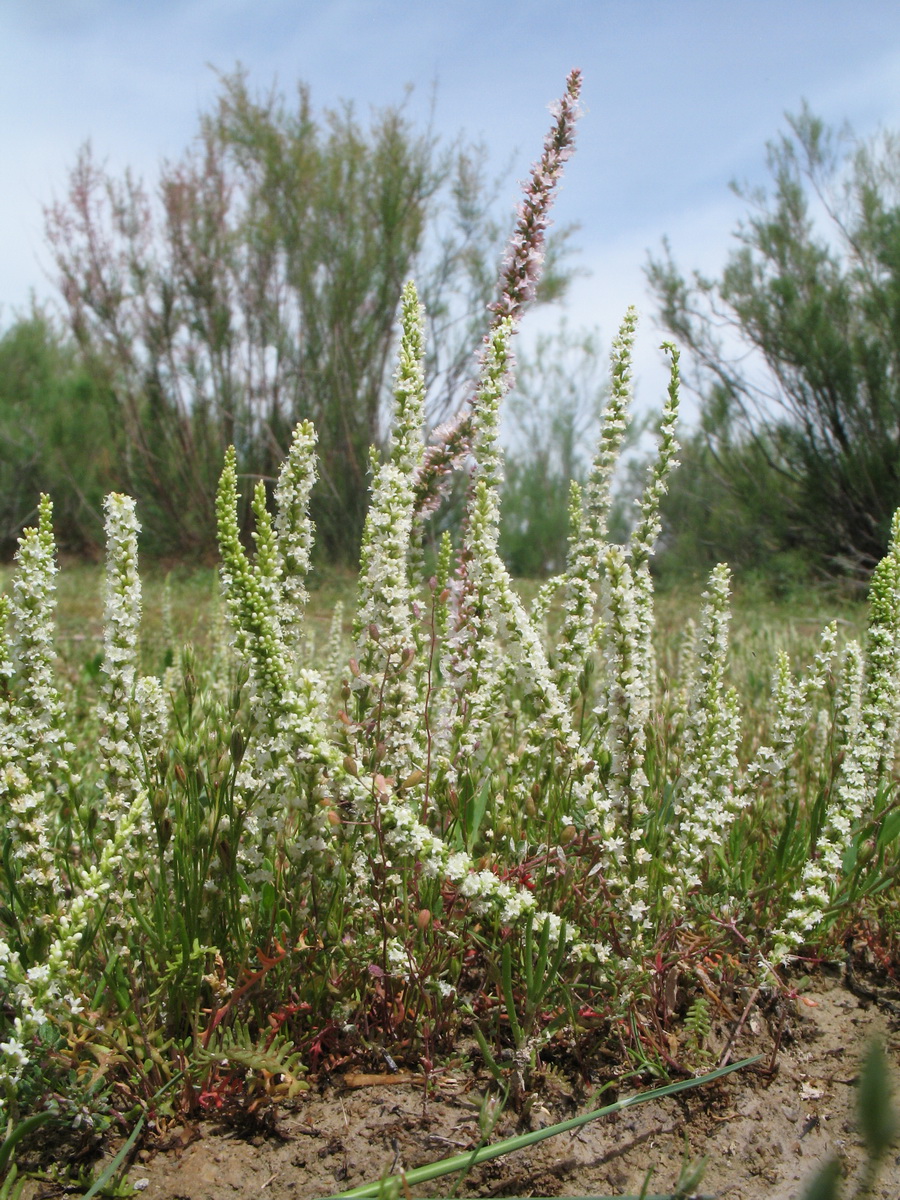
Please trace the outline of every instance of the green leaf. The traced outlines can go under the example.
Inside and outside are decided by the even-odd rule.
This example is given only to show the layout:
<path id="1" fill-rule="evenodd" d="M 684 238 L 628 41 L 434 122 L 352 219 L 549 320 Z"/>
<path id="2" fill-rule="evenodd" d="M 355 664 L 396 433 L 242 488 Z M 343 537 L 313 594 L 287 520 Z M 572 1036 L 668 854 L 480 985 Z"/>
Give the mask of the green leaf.
<path id="1" fill-rule="evenodd" d="M 812 1179 L 812 1181 L 803 1195 L 802 1200 L 839 1200 L 840 1194 L 839 1183 L 841 1176 L 841 1163 L 836 1157 L 825 1163 Z"/>
<path id="2" fill-rule="evenodd" d="M 491 779 L 490 771 L 488 772 L 477 796 L 474 801 L 466 806 L 465 813 L 465 824 L 466 848 L 470 853 L 473 848 L 482 822 L 485 814 L 490 793 Z"/>
<path id="3" fill-rule="evenodd" d="M 13 1150 L 18 1142 L 52 1118 L 55 1114 L 48 1112 L 42 1112 L 31 1116 L 21 1121 L 13 1130 L 0 1146 L 0 1177 L 3 1174 L 10 1160 Z"/>
<path id="4" fill-rule="evenodd" d="M 893 1108 L 891 1083 L 884 1051 L 878 1043 L 873 1043 L 865 1059 L 860 1080 L 857 1099 L 860 1129 L 870 1155 L 876 1159 L 882 1158 L 896 1138 L 898 1131 L 897 1118 Z"/>
<path id="5" fill-rule="evenodd" d="M 888 848 L 900 835 L 900 809 L 896 809 L 885 816 L 878 835 L 877 842 L 877 847 L 878 851 L 882 851 Z"/>
<path id="6" fill-rule="evenodd" d="M 858 857 L 860 842 L 860 838 L 858 837 L 848 845 L 843 857 L 842 864 L 842 874 L 846 876 L 852 873 L 856 865 Z"/>
<path id="7" fill-rule="evenodd" d="M 91 1200 L 95 1196 L 101 1193 L 124 1165 L 142 1130 L 146 1120 L 146 1116 L 142 1115 L 129 1136 L 116 1155 L 94 1182 L 88 1191 L 84 1193 L 82 1200 Z"/>
<path id="8" fill-rule="evenodd" d="M 499 1143 L 461 1154 L 406 1172 L 403 1178 L 407 1186 L 417 1185 L 451 1173 L 470 1168 L 481 1163 L 527 1147 L 547 1138 L 578 1128 L 598 1118 L 647 1101 L 658 1099 L 700 1086 L 758 1061 L 763 1056 L 756 1056 L 718 1069 L 703 1076 L 684 1080 L 631 1096 L 541 1130 L 507 1139 Z M 330 1196 L 326 1200 L 361 1200 L 378 1196 L 382 1180 Z"/>

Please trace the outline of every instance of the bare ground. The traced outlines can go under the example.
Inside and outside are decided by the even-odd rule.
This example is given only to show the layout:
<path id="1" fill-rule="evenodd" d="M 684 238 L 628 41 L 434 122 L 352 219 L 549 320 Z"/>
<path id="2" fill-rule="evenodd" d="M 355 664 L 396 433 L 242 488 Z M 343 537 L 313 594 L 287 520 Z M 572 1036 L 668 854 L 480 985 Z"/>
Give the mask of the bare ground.
<path id="1" fill-rule="evenodd" d="M 824 1159 L 839 1154 L 851 1176 L 861 1163 L 861 1144 L 855 1129 L 855 1081 L 859 1063 L 872 1037 L 884 1041 L 895 1078 L 900 1078 L 900 1021 L 890 1012 L 850 991 L 838 975 L 821 973 L 801 999 L 786 1002 L 778 1019 L 755 1012 L 743 1027 L 733 1049 L 733 1058 L 764 1054 L 763 1062 L 698 1090 L 632 1108 L 474 1168 L 459 1186 L 459 1196 L 567 1196 L 639 1193 L 649 1167 L 653 1169 L 651 1192 L 664 1192 L 674 1186 L 684 1154 L 709 1160 L 700 1191 L 734 1200 L 793 1200 L 802 1196 L 805 1182 Z M 486 1080 L 461 1073 L 440 1075 L 427 1098 L 418 1082 L 379 1082 L 351 1088 L 336 1075 L 270 1118 L 268 1133 L 242 1134 L 233 1126 L 209 1122 L 160 1130 L 135 1156 L 128 1178 L 145 1200 L 295 1200 L 325 1196 L 377 1179 L 388 1170 L 409 1169 L 473 1148 L 478 1142 L 478 1108 Z M 574 1097 L 559 1081 L 536 1100 L 527 1117 L 504 1116 L 492 1140 L 562 1120 L 610 1101 L 614 1095 Z M 885 1165 L 874 1195 L 889 1200 L 900 1198 L 900 1145 Z M 412 1189 L 416 1196 L 449 1195 L 452 1176 Z M 733 1028 L 723 1023 L 709 1040 L 712 1067 Z"/>

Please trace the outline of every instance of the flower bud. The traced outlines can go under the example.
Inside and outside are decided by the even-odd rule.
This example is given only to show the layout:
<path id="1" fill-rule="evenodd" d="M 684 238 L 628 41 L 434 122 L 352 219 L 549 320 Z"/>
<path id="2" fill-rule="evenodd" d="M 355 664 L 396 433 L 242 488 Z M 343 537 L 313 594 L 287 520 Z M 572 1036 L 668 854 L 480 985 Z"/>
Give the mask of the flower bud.
<path id="1" fill-rule="evenodd" d="M 239 766 L 243 758 L 246 747 L 244 733 L 242 729 L 239 725 L 235 725 L 232 730 L 230 742 L 230 751 L 235 767 Z"/>
<path id="2" fill-rule="evenodd" d="M 195 665 L 195 658 L 193 647 L 189 644 L 184 647 L 182 654 L 182 680 L 185 697 L 189 708 L 191 708 L 197 693 L 197 683 L 194 669 Z"/>

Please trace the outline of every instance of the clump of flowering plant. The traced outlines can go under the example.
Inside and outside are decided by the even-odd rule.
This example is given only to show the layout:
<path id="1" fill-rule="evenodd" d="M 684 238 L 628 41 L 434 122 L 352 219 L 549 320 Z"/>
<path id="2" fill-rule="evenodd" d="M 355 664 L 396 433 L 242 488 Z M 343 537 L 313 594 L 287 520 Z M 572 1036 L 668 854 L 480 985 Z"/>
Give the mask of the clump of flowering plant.
<path id="1" fill-rule="evenodd" d="M 577 1058 L 588 1019 L 641 1064 L 673 1065 L 661 979 L 716 943 L 757 982 L 761 959 L 771 980 L 793 956 L 826 952 L 852 919 L 878 910 L 900 867 L 892 798 L 900 712 L 900 517 L 872 582 L 868 640 L 842 644 L 832 623 L 805 673 L 785 648 L 778 652 L 767 709 L 751 711 L 736 685 L 728 567 L 714 568 L 679 669 L 671 670 L 657 631 L 651 560 L 660 534 L 660 499 L 676 463 L 679 365 L 674 347 L 657 448 L 626 545 L 610 542 L 612 482 L 628 419 L 636 313 L 629 309 L 611 352 L 612 387 L 590 476 L 572 491 L 568 563 L 528 607 L 499 554 L 503 468 L 499 412 L 513 378 L 513 334 L 537 282 L 550 199 L 572 144 L 581 76 L 573 71 L 518 216 L 469 404 L 426 445 L 423 312 L 412 281 L 403 290 L 391 444 L 372 453 L 372 480 L 348 654 L 340 608 L 318 660 L 309 631 L 310 497 L 316 482 L 315 429 L 299 422 L 274 486 L 255 485 L 253 547 L 241 541 L 236 453 L 227 453 L 216 499 L 223 609 L 207 647 L 170 646 L 160 675 L 140 673 L 143 594 L 137 567 L 138 515 L 130 497 L 108 497 L 104 635 L 98 678 L 70 709 L 54 676 L 54 551 L 49 500 L 21 542 L 10 597 L 0 597 L 0 1083 L 6 1111 L 68 1053 L 77 1080 L 83 1046 L 98 1038 L 120 1038 L 99 1065 L 145 1102 L 181 1073 L 204 1091 L 217 1046 L 240 1042 L 240 1063 L 273 1062 L 276 1042 L 292 1077 L 305 1054 L 312 1065 L 383 1053 L 427 1071 L 470 1022 L 491 1073 L 509 1071 L 520 1100 L 541 1051 L 560 1037 Z M 465 516 L 429 555 L 427 523 L 453 470 L 464 472 Z"/>

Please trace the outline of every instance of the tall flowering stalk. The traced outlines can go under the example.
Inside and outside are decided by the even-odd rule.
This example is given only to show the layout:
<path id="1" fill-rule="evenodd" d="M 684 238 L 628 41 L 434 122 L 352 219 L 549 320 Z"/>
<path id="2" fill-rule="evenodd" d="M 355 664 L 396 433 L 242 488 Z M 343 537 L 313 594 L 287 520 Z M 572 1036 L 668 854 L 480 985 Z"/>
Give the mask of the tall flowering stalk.
<path id="1" fill-rule="evenodd" d="M 772 705 L 775 719 L 768 743 L 760 746 L 745 771 L 739 787 L 744 805 L 753 804 L 759 796 L 774 789 L 778 797 L 789 802 L 796 793 L 800 744 L 806 729 L 807 708 L 804 689 L 794 676 L 790 656 L 783 648 L 777 652 L 775 669 L 772 679 Z"/>
<path id="2" fill-rule="evenodd" d="M 291 445 L 278 478 L 275 490 L 276 511 L 275 528 L 280 588 L 280 621 L 286 649 L 294 660 L 298 659 L 304 611 L 307 600 L 306 579 L 309 571 L 314 532 L 309 513 L 310 494 L 316 478 L 315 459 L 316 433 L 311 421 L 302 421 L 294 430 Z"/>
<path id="3" fill-rule="evenodd" d="M 647 871 L 650 855 L 646 846 L 648 816 L 645 762 L 655 668 L 652 644 L 653 598 L 649 564 L 660 531 L 659 506 L 669 473 L 677 466 L 675 429 L 678 413 L 679 391 L 678 351 L 665 345 L 672 358 L 669 386 L 661 420 L 659 449 L 640 504 L 640 518 L 626 552 L 616 546 L 604 546 L 612 473 L 624 433 L 630 394 L 631 354 L 636 316 L 630 309 L 613 352 L 613 386 L 610 428 L 604 431 L 593 471 L 583 525 L 586 529 L 580 574 L 589 578 L 591 549 L 602 552 L 602 614 L 588 638 L 584 626 L 589 613 L 585 585 L 571 591 L 574 601 L 564 627 L 564 638 L 581 646 L 601 647 L 601 702 L 593 709 L 597 725 L 592 740 L 594 758 L 606 757 L 605 781 L 581 788 L 587 823 L 601 832 L 597 866 L 601 869 L 607 886 L 615 895 L 637 941 L 643 940 L 649 901 Z M 572 669 L 579 657 L 562 648 L 562 678 L 573 684 Z"/>
<path id="4" fill-rule="evenodd" d="M 390 460 L 375 467 L 371 501 L 363 533 L 357 606 L 354 628 L 358 666 L 351 686 L 361 698 L 360 724 L 373 749 L 377 745 L 383 773 L 397 776 L 423 766 L 424 750 L 419 708 L 423 698 L 416 684 L 417 672 L 411 669 L 422 644 L 413 614 L 411 550 L 414 539 L 414 506 L 413 475 L 422 458 L 425 384 L 424 374 L 423 311 L 412 282 L 404 288 L 401 307 L 401 341 L 395 383 L 395 411 Z"/>
<path id="5" fill-rule="evenodd" d="M 893 519 L 888 553 L 875 568 L 870 582 L 869 595 L 870 619 L 867 633 L 865 683 L 862 706 L 864 766 L 869 780 L 869 799 L 873 798 L 878 784 L 893 766 L 896 749 L 898 718 L 900 714 L 900 595 L 900 512 Z"/>
<path id="6" fill-rule="evenodd" d="M 508 388 L 512 319 L 507 315 L 491 334 L 486 348 L 475 413 L 474 460 L 457 589 L 456 633 L 453 643 L 455 657 L 452 665 L 458 696 L 456 740 L 463 758 L 474 755 L 483 762 L 488 748 L 485 741 L 495 723 L 499 699 L 512 680 L 520 686 L 523 701 L 534 714 L 525 731 L 525 741 L 518 772 L 529 788 L 537 783 L 538 762 L 550 746 L 558 745 L 563 755 L 572 756 L 578 748 L 569 713 L 551 672 L 541 637 L 516 593 L 499 554 L 499 485 L 503 477 L 499 444 L 499 406 Z"/>
<path id="7" fill-rule="evenodd" d="M 353 875 L 358 879 L 348 900 L 356 911 L 381 915 L 397 891 L 401 903 L 407 902 L 408 866 L 413 862 L 418 880 L 444 879 L 475 913 L 497 912 L 503 922 L 511 924 L 536 908 L 531 893 L 476 865 L 468 851 L 454 849 L 422 820 L 425 810 L 416 795 L 427 777 L 419 768 L 404 780 L 401 767 L 418 767 L 423 747 L 410 739 L 422 730 L 421 709 L 428 695 L 416 697 L 411 685 L 404 686 L 413 651 L 408 567 L 415 506 L 410 474 L 421 454 L 418 436 L 423 401 L 421 319 L 411 288 L 406 292 L 391 460 L 377 468 L 361 557 L 360 596 L 356 627 L 360 658 L 351 667 L 353 686 L 364 699 L 360 728 L 368 734 L 371 751 L 365 763 L 372 774 L 373 820 L 362 835 L 370 855 L 377 848 L 383 878 L 374 894 L 363 848 L 355 854 Z M 498 442 L 499 406 L 508 386 L 511 321 L 504 318 L 493 331 L 484 348 L 476 406 L 476 447 L 446 666 L 455 690 L 455 715 L 447 714 L 454 732 L 444 731 L 445 751 L 440 766 L 444 786 L 452 790 L 464 771 L 471 785 L 490 749 L 488 741 L 502 697 L 504 677 L 500 655 L 501 637 L 508 632 L 507 646 L 519 653 L 530 669 L 541 668 L 548 687 L 553 689 L 541 643 L 531 629 L 498 555 L 500 456 Z M 406 975 L 415 967 L 411 956 L 389 945 L 385 960 L 391 971 Z M 439 575 L 447 577 L 450 543 L 445 538 Z M 544 913 L 539 926 L 554 918 Z M 566 718 L 556 697 L 561 721 Z"/>
<path id="8" fill-rule="evenodd" d="M 18 907 L 54 908 L 63 889 L 52 846 L 59 807 L 58 793 L 68 789 L 67 751 L 59 696 L 53 677 L 53 634 L 55 603 L 55 546 L 52 531 L 52 508 L 48 497 L 41 496 L 38 527 L 26 530 L 19 541 L 11 600 L 3 596 L 0 606 L 0 825 L 10 839 L 15 852 L 4 857 L 14 875 L 6 902 L 14 910 Z M 8 640 L 7 627 L 10 616 L 14 624 L 14 638 Z M 13 676 L 17 676 L 18 688 L 13 689 Z"/>
<path id="9" fill-rule="evenodd" d="M 41 961 L 30 963 L 4 939 L 0 936 L 0 990 L 6 1001 L 0 1013 L 0 1035 L 6 1034 L 5 1040 L 0 1040 L 0 1122 L 7 1111 L 15 1112 L 17 1088 L 30 1064 L 41 1065 L 42 1053 L 39 1042 L 42 1029 L 53 1018 L 69 1019 L 82 1011 L 81 980 L 73 968 L 83 935 L 114 895 L 114 880 L 121 871 L 130 845 L 143 819 L 146 795 L 139 792 L 109 839 L 103 845 L 96 863 L 77 872 L 72 884 L 74 894 L 57 914 L 47 914 L 46 932 L 50 939 L 48 948 Z"/>
<path id="10" fill-rule="evenodd" d="M 473 770 L 477 778 L 490 749 L 488 740 L 503 690 L 502 667 L 499 650 L 500 616 L 490 575 L 499 537 L 499 485 L 503 477 L 499 443 L 499 416 L 501 402 L 509 387 L 512 323 L 509 318 L 500 321 L 485 345 L 475 406 L 476 416 L 472 464 L 465 529 L 453 591 L 454 606 L 453 629 L 449 642 L 448 668 L 456 694 L 455 718 L 451 741 L 453 760 L 447 767 L 454 781 L 460 769 Z"/>
<path id="11" fill-rule="evenodd" d="M 670 343 L 664 343 L 662 347 L 671 359 L 670 379 L 659 427 L 659 442 L 656 456 L 649 470 L 649 478 L 639 505 L 640 518 L 630 538 L 629 553 L 634 591 L 634 602 L 637 624 L 637 674 L 647 692 L 647 702 L 655 681 L 656 669 L 653 642 L 654 615 L 653 588 L 650 572 L 650 561 L 661 531 L 660 502 L 667 489 L 668 477 L 678 465 L 677 456 L 679 445 L 676 436 L 679 406 L 680 371 L 678 350 Z"/>
<path id="12" fill-rule="evenodd" d="M 410 672 L 416 651 L 408 573 L 408 557 L 413 521 L 410 480 L 390 461 L 377 468 L 361 549 L 359 595 L 355 626 L 358 663 L 351 686 L 360 695 L 359 723 L 363 726 L 373 723 L 365 737 L 373 751 L 378 743 L 386 756 L 385 771 L 393 774 L 421 763 L 422 751 L 418 735 L 422 725 L 416 711 L 417 694 Z"/>
<path id="13" fill-rule="evenodd" d="M 582 80 L 580 70 L 574 68 L 569 74 L 564 95 L 551 109 L 555 121 L 545 140 L 541 158 L 533 167 L 518 213 L 515 229 L 509 244 L 501 273 L 499 295 L 491 307 L 495 326 L 506 317 L 517 324 L 526 305 L 534 296 L 542 264 L 551 203 L 564 165 L 573 152 L 576 122 L 580 114 L 579 101 Z M 469 452 L 474 431 L 472 406 L 465 406 L 454 420 L 434 431 L 434 444 L 427 449 L 416 478 L 416 508 L 422 512 L 434 511 L 440 499 L 442 486 L 452 470 Z"/>
<path id="14" fill-rule="evenodd" d="M 273 882 L 272 847 L 279 846 L 295 854 L 324 850 L 332 838 L 326 812 L 319 802 L 324 797 L 327 775 L 342 774 L 339 751 L 330 743 L 324 728 L 325 687 L 317 673 L 306 669 L 295 670 L 283 630 L 282 560 L 275 528 L 266 507 L 264 485 L 258 485 L 254 497 L 256 560 L 251 564 L 241 544 L 237 515 L 236 457 L 233 446 L 227 453 L 216 500 L 223 589 L 235 634 L 235 645 L 250 670 L 252 742 L 240 765 L 236 786 L 245 806 L 242 828 L 221 830 L 237 843 L 237 855 L 248 880 L 257 884 Z M 292 455 L 283 468 L 296 478 L 304 469 L 313 470 L 311 439 L 301 436 L 292 443 Z"/>
<path id="15" fill-rule="evenodd" d="M 776 964 L 787 961 L 806 942 L 821 923 L 843 870 L 843 860 L 852 826 L 862 817 L 871 783 L 865 766 L 871 757 L 863 714 L 864 660 L 859 642 L 852 640 L 845 646 L 841 677 L 835 704 L 835 726 L 839 745 L 843 746 L 844 754 L 835 797 L 827 806 L 817 845 L 810 847 L 810 856 L 803 868 L 798 886 L 790 894 L 790 905 L 780 926 L 775 930 L 770 958 Z"/>
<path id="16" fill-rule="evenodd" d="M 619 546 L 608 546 L 603 563 L 602 647 L 604 656 L 602 701 L 594 710 L 598 725 L 591 745 L 594 758 L 606 762 L 605 782 L 597 782 L 585 793 L 586 822 L 599 833 L 596 865 L 624 923 L 624 930 L 637 946 L 643 944 L 649 903 L 645 871 L 650 858 L 644 845 L 647 813 L 646 796 L 647 780 L 644 768 L 648 711 L 646 689 L 637 674 L 638 628 L 631 571 L 626 555 Z"/>
<path id="17" fill-rule="evenodd" d="M 67 756 L 63 744 L 65 740 L 60 699 L 54 679 L 54 656 L 55 577 L 57 572 L 52 524 L 52 504 L 48 496 L 42 494 L 39 505 L 39 525 L 23 533 L 16 556 L 17 570 L 12 589 L 12 614 L 15 630 L 15 652 L 21 686 L 18 699 L 23 719 L 22 732 L 29 745 L 28 759 L 30 776 L 37 787 L 44 788 L 50 783 L 51 768 L 59 769 Z"/>
<path id="18" fill-rule="evenodd" d="M 138 659 L 138 641 L 142 604 L 141 584 L 137 566 L 137 541 L 139 529 L 134 499 L 112 492 L 104 502 L 107 549 L 104 620 L 104 648 L 101 668 L 104 678 L 98 713 L 102 730 L 99 745 L 105 776 L 105 816 L 114 826 L 142 786 L 142 762 L 131 715 Z"/>
<path id="19" fill-rule="evenodd" d="M 615 809 L 621 813 L 623 831 L 629 836 L 646 813 L 644 798 L 647 781 L 643 766 L 646 744 L 646 726 L 649 715 L 648 691 L 639 669 L 639 627 L 634 598 L 633 576 L 626 556 L 619 546 L 609 546 L 604 561 L 603 645 L 606 654 L 604 701 L 595 711 L 610 758 L 608 789 Z"/>
<path id="20" fill-rule="evenodd" d="M 582 498 L 574 492 L 572 522 L 566 570 L 562 579 L 564 617 L 555 665 L 555 680 L 562 694 L 575 703 L 583 691 L 577 684 L 594 650 L 594 629 L 600 566 L 605 552 L 613 477 L 630 417 L 630 407 L 633 397 L 632 374 L 632 352 L 637 321 L 636 308 L 629 307 L 611 351 L 611 385 L 610 396 L 602 417 L 602 427 L 598 447 Z"/>
<path id="21" fill-rule="evenodd" d="M 4 904 L 17 922 L 27 917 L 37 896 L 45 906 L 53 902 L 48 899 L 61 890 L 58 870 L 52 848 L 53 828 L 45 790 L 33 784 L 29 769 L 30 744 L 25 731 L 25 715 L 9 694 L 9 684 L 14 668 L 8 652 L 7 627 L 10 606 L 8 598 L 3 595 L 0 599 L 0 831 L 5 850 L 4 861 L 10 866 L 0 876 Z"/>
<path id="22" fill-rule="evenodd" d="M 897 690 L 900 677 L 900 590 L 900 518 L 894 516 L 889 552 L 873 571 L 869 594 L 870 614 L 865 658 L 857 642 L 851 640 L 845 650 L 842 678 L 836 699 L 835 725 L 843 756 L 839 778 L 826 804 L 821 830 L 804 868 L 799 886 L 792 892 L 791 906 L 775 935 L 772 956 L 776 963 L 788 959 L 818 928 L 841 883 L 845 855 L 856 827 L 865 817 L 873 815 L 878 788 L 893 766 L 896 749 Z"/>
<path id="23" fill-rule="evenodd" d="M 704 857 L 711 846 L 719 845 L 736 812 L 735 791 L 738 772 L 737 749 L 740 737 L 740 716 L 736 691 L 725 686 L 730 616 L 729 597 L 730 571 L 722 563 L 713 570 L 705 596 L 698 635 L 684 739 L 678 797 L 674 810 L 678 820 L 670 865 L 678 907 L 683 907 L 685 896 L 702 882 Z"/>
<path id="24" fill-rule="evenodd" d="M 400 315 L 401 336 L 394 382 L 394 415 L 391 434 L 390 457 L 393 464 L 411 481 L 420 469 L 424 452 L 425 382 L 424 308 L 419 301 L 415 284 L 409 280 L 402 291 Z"/>

